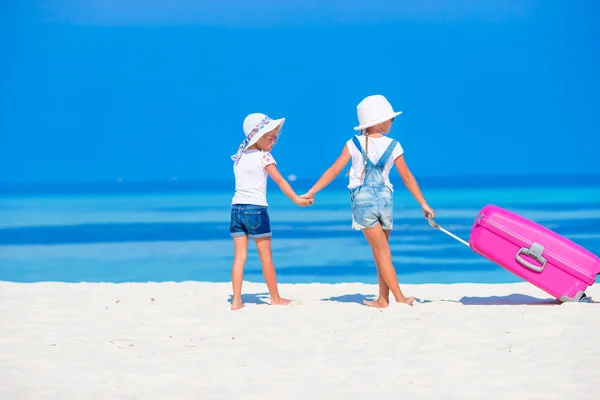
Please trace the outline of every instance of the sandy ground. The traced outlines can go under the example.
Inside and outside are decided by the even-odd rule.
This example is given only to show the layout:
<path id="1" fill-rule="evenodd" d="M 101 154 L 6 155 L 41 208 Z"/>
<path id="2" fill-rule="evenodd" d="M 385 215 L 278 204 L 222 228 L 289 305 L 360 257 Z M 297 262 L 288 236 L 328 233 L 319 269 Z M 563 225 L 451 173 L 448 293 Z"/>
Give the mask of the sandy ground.
<path id="1" fill-rule="evenodd" d="M 381 311 L 359 304 L 377 291 L 376 286 L 363 284 L 309 285 L 280 285 L 281 295 L 302 301 L 295 307 L 268 306 L 266 288 L 263 284 L 244 283 L 246 308 L 232 313 L 229 309 L 230 284 L 190 282 L 178 283 L 76 284 L 54 283 L 21 284 L 0 281 L 0 399 L 375 399 L 586 399 L 598 399 L 600 383 L 600 304 L 558 304 L 542 291 L 526 283 L 499 285 L 462 284 L 456 285 L 403 285 L 404 292 L 419 299 L 413 308 L 401 304 Z M 587 294 L 600 300 L 600 284 L 590 288 Z"/>

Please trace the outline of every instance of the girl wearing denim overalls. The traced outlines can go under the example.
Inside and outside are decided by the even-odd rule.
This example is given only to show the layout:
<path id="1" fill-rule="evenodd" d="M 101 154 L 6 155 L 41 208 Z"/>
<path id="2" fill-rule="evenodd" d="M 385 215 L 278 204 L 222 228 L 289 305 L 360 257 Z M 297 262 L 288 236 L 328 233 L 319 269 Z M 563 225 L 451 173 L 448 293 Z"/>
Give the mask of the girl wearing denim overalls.
<path id="1" fill-rule="evenodd" d="M 363 232 L 372 250 L 378 273 L 379 297 L 374 301 L 364 301 L 364 305 L 381 308 L 389 306 L 389 291 L 393 294 L 397 303 L 412 305 L 415 297 L 406 297 L 400 289 L 392 259 L 391 252 L 388 242 L 393 223 L 393 187 L 389 180 L 389 171 L 395 165 L 406 186 L 419 203 L 426 217 L 429 213 L 434 217 L 434 211 L 427 205 L 416 181 L 405 162 L 402 148 L 398 141 L 384 136 L 388 133 L 394 120 L 402 112 L 394 112 L 389 102 L 382 95 L 373 95 L 364 99 L 357 107 L 359 126 L 354 128 L 362 133 L 348 141 L 341 154 L 334 164 L 326 171 L 304 197 L 313 199 L 315 194 L 329 184 L 352 159 L 352 164 L 349 173 L 349 185 L 352 210 L 352 228 Z"/>
<path id="2" fill-rule="evenodd" d="M 232 201 L 230 227 L 230 232 L 234 242 L 234 258 L 232 270 L 232 276 L 233 296 L 231 310 L 237 310 L 243 307 L 241 292 L 244 266 L 247 256 L 249 238 L 254 239 L 262 266 L 263 273 L 270 295 L 271 305 L 289 305 L 292 301 L 280 297 L 278 292 L 275 269 L 272 261 L 270 220 L 267 207 L 266 193 L 267 175 L 271 177 L 288 197 L 297 204 L 303 207 L 312 204 L 313 200 L 300 198 L 278 171 L 275 161 L 270 152 L 276 142 L 285 118 L 273 120 L 264 114 L 255 113 L 247 116 L 244 121 L 243 127 L 246 137 L 239 146 L 238 152 L 231 157 L 234 162 L 235 192 Z"/>

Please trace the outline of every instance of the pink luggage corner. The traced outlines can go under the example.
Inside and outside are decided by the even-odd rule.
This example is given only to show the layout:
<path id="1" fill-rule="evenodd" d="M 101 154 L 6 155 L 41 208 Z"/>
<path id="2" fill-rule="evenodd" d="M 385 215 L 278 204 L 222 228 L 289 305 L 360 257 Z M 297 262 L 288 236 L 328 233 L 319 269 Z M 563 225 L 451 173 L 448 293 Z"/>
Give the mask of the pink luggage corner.
<path id="1" fill-rule="evenodd" d="M 516 275 L 548 293 L 561 302 L 591 301 L 585 294 L 585 290 L 595 283 L 596 277 L 600 272 L 600 258 L 572 241 L 537 223 L 507 210 L 494 205 L 487 205 L 480 210 L 472 227 L 469 243 L 466 242 L 445 230 L 431 219 L 429 221 L 434 228 L 441 230 L 470 247 L 475 252 L 510 271 Z"/>
<path id="2" fill-rule="evenodd" d="M 584 295 L 586 289 L 595 283 L 596 275 L 600 273 L 600 259 L 584 248 L 551 230 L 523 217 L 494 205 L 487 205 L 479 213 L 473 225 L 470 238 L 470 246 L 473 251 L 498 264 L 553 296 L 562 302 L 579 301 Z"/>

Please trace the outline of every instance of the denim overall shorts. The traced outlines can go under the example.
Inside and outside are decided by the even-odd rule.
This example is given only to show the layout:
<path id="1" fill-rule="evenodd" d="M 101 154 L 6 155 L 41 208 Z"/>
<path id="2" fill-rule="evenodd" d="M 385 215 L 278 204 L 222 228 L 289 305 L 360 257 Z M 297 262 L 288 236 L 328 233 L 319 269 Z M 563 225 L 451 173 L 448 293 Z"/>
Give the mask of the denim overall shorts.
<path id="1" fill-rule="evenodd" d="M 393 224 L 393 192 L 385 183 L 383 173 L 385 165 L 391 156 L 398 140 L 393 140 L 376 164 L 373 164 L 370 159 L 367 159 L 365 173 L 362 185 L 350 190 L 351 203 L 352 207 L 352 228 L 358 230 L 371 228 L 380 223 L 383 230 L 392 230 Z M 355 135 L 352 140 L 354 144 L 361 152 L 364 160 L 366 158 L 366 153 Z"/>

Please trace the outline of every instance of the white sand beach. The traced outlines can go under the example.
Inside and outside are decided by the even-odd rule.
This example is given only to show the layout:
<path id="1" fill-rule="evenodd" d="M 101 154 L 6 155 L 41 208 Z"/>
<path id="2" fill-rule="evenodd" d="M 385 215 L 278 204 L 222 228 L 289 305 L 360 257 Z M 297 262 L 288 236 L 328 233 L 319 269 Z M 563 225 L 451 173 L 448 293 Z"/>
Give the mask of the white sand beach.
<path id="1" fill-rule="evenodd" d="M 556 304 L 547 294 L 526 283 L 498 285 L 463 284 L 451 285 L 403 285 L 404 292 L 420 299 L 414 307 L 396 306 L 380 311 L 358 304 L 368 295 L 376 293 L 375 285 L 355 284 L 280 285 L 281 294 L 302 301 L 297 307 L 279 307 L 260 304 L 267 298 L 265 284 L 244 283 L 246 307 L 238 312 L 229 311 L 229 283 L 77 284 L 55 283 L 21 284 L 0 281 L 0 399 L 370 399 L 598 399 L 600 379 L 600 304 Z M 600 284 L 589 289 L 587 294 L 600 300 Z"/>

